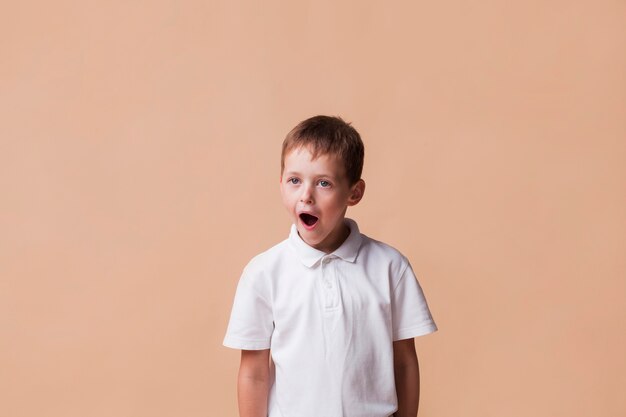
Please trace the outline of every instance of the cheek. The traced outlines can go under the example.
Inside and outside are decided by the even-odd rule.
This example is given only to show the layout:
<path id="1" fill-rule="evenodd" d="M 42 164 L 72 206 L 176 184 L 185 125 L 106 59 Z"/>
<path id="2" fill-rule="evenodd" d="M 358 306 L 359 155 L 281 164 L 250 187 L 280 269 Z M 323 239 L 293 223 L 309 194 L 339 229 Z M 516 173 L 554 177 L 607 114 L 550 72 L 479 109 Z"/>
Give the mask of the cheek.
<path id="1" fill-rule="evenodd" d="M 342 210 L 344 206 L 344 202 L 341 197 L 335 196 L 324 196 L 327 198 L 322 198 L 320 202 L 327 210 L 338 211 Z"/>
<path id="2" fill-rule="evenodd" d="M 297 200 L 295 194 L 296 193 L 290 193 L 284 190 L 281 190 L 281 196 L 283 204 L 285 207 L 289 208 L 294 206 Z"/>
<path id="3" fill-rule="evenodd" d="M 282 193 L 281 196 L 283 203 L 286 204 L 290 202 L 291 200 L 291 199 L 289 195 L 290 194 Z"/>

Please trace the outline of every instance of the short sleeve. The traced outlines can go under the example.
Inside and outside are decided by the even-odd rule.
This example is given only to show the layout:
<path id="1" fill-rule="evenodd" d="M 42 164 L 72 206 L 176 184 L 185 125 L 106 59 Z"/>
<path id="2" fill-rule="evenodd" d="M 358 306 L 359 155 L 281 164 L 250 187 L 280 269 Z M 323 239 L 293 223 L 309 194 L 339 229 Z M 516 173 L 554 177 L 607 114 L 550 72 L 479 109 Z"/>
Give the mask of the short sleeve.
<path id="1" fill-rule="evenodd" d="M 433 319 L 421 287 L 414 273 L 410 264 L 406 260 L 407 264 L 392 294 L 391 301 L 393 333 L 393 341 L 407 339 L 431 333 L 438 329 Z"/>
<path id="2" fill-rule="evenodd" d="M 263 275 L 257 264 L 251 262 L 244 270 L 238 284 L 227 330 L 223 343 L 224 346 L 235 349 L 256 350 L 270 349 L 271 336 L 274 328 L 270 289 L 268 280 Z"/>

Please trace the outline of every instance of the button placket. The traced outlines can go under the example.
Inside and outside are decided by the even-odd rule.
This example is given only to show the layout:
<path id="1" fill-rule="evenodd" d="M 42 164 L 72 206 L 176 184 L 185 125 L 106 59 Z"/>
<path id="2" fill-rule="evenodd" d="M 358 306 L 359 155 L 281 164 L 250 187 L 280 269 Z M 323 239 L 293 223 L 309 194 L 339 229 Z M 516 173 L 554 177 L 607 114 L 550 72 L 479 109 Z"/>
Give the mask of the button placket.
<path id="1" fill-rule="evenodd" d="M 334 283 L 334 274 L 335 272 L 333 266 L 329 264 L 331 264 L 331 257 L 324 257 L 322 260 L 322 284 L 324 288 L 324 304 L 326 309 L 332 309 L 337 307 L 337 289 Z"/>

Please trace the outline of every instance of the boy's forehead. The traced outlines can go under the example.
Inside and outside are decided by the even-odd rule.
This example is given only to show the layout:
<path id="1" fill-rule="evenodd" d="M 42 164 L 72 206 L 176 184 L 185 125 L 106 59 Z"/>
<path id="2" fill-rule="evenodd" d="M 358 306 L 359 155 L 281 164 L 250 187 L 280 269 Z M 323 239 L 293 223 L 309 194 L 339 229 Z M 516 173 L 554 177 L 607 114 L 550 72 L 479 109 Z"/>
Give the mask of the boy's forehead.
<path id="1" fill-rule="evenodd" d="M 341 157 L 334 153 L 317 151 L 310 146 L 302 145 L 301 146 L 295 147 L 286 152 L 284 158 L 285 170 L 290 169 L 287 165 L 288 161 L 293 161 L 295 156 L 298 160 L 299 164 L 306 165 L 312 165 L 321 158 L 326 163 L 327 167 L 333 169 L 337 175 L 345 175 L 345 165 Z"/>

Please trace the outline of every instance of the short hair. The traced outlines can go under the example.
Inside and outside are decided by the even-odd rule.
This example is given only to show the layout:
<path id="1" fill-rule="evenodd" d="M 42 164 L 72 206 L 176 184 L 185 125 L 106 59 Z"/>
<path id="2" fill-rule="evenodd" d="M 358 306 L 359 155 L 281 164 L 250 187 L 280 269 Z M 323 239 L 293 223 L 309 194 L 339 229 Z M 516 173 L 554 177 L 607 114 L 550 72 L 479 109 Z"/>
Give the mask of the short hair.
<path id="1" fill-rule="evenodd" d="M 295 148 L 306 147 L 311 151 L 313 159 L 321 155 L 335 155 L 343 162 L 345 173 L 350 185 L 355 184 L 361 177 L 364 158 L 364 146 L 360 136 L 356 129 L 339 117 L 319 115 L 302 121 L 288 133 L 282 144 L 281 165 L 281 174 L 284 169 L 284 161 L 287 154 Z"/>

